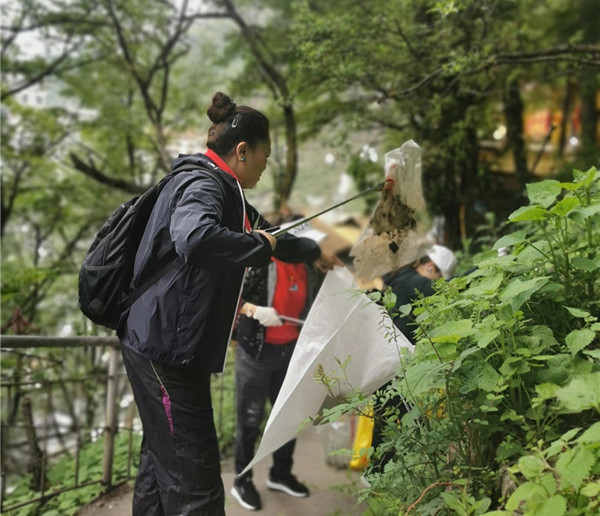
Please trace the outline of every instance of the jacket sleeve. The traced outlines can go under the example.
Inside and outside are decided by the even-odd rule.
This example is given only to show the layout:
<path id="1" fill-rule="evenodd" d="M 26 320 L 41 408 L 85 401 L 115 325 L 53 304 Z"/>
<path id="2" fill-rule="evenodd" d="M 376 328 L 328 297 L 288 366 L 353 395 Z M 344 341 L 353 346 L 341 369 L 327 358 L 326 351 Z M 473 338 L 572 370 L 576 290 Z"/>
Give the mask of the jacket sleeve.
<path id="1" fill-rule="evenodd" d="M 247 266 L 265 265 L 271 257 L 270 243 L 261 235 L 234 231 L 223 225 L 225 200 L 222 187 L 211 176 L 198 179 L 183 192 L 176 202 L 171 216 L 170 229 L 171 238 L 178 254 L 184 257 L 186 261 L 200 266 L 206 264 L 208 260 L 221 263 L 226 262 Z"/>
<path id="2" fill-rule="evenodd" d="M 277 245 L 273 253 L 276 258 L 282 261 L 290 263 L 305 263 L 310 264 L 317 260 L 321 255 L 321 251 L 319 245 L 311 239 L 293 236 L 290 232 L 277 237 Z M 253 228 L 266 229 L 273 227 L 254 207 L 248 204 L 248 214 Z"/>
<path id="3" fill-rule="evenodd" d="M 276 249 L 273 253 L 276 258 L 282 261 L 292 263 L 306 263 L 310 264 L 317 260 L 321 254 L 320 248 L 314 240 L 307 238 L 294 236 L 288 233 L 278 236 Z"/>

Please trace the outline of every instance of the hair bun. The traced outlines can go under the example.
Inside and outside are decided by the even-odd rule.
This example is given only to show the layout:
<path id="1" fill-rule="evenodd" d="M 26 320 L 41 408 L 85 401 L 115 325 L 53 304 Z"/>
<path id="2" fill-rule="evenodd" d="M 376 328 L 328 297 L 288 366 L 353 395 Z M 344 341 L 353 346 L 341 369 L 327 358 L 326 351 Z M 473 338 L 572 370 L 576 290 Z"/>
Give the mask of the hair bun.
<path id="1" fill-rule="evenodd" d="M 237 106 L 235 102 L 227 95 L 219 91 L 220 92 L 215 93 L 212 99 L 212 105 L 208 108 L 207 113 L 208 117 L 214 124 L 218 124 L 234 114 Z"/>

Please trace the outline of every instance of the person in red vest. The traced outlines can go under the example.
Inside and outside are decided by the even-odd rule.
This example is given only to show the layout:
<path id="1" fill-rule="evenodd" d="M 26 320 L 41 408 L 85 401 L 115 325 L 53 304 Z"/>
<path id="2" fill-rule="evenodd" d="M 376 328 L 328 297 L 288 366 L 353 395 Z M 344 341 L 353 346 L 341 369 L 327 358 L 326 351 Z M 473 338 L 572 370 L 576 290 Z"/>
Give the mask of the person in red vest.
<path id="1" fill-rule="evenodd" d="M 236 387 L 237 421 L 235 449 L 235 470 L 237 475 L 231 490 L 232 496 L 246 509 L 257 510 L 262 507 L 260 496 L 254 485 L 252 470 L 240 475 L 253 457 L 263 418 L 267 399 L 274 404 L 283 382 L 302 324 L 293 320 L 303 320 L 306 316 L 323 278 L 315 268 L 305 263 L 286 263 L 273 258 L 267 267 L 252 267 L 246 275 L 242 296 L 244 303 L 241 308 L 237 328 L 237 338 L 235 374 Z M 285 444 L 273 453 L 273 463 L 266 483 L 267 487 L 297 497 L 309 497 L 309 489 L 291 473 L 295 446 L 295 439 Z"/>

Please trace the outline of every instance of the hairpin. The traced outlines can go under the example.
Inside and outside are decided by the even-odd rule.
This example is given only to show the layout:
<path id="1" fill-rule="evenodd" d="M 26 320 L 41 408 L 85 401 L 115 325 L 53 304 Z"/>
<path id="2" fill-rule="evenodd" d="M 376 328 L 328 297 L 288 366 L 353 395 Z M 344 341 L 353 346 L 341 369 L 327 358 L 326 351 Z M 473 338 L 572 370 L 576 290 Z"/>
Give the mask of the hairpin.
<path id="1" fill-rule="evenodd" d="M 231 126 L 232 128 L 236 128 L 238 125 L 240 118 L 240 113 L 237 113 L 232 121 Z"/>

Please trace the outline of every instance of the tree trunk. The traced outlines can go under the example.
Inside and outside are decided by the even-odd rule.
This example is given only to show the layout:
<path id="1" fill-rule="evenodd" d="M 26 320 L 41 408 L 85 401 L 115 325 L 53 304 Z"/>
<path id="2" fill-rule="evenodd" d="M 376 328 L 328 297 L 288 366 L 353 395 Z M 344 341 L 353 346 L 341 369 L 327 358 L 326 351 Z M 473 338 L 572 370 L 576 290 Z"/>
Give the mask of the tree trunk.
<path id="1" fill-rule="evenodd" d="M 23 399 L 23 412 L 24 422 L 31 458 L 29 470 L 32 476 L 32 490 L 38 492 L 42 492 L 47 484 L 45 473 L 45 457 L 38 444 L 36 431 L 33 419 L 31 401 L 28 396 Z"/>
<path id="2" fill-rule="evenodd" d="M 504 113 L 507 126 L 507 132 L 508 146 L 512 149 L 515 171 L 520 187 L 521 193 L 525 188 L 525 184 L 530 181 L 527 163 L 527 158 L 523 135 L 523 105 L 517 80 L 512 78 L 509 82 L 503 96 L 504 106 Z"/>
<path id="3" fill-rule="evenodd" d="M 584 167 L 597 165 L 600 158 L 600 153 L 597 130 L 598 122 L 598 110 L 596 106 L 596 99 L 598 95 L 598 76 L 590 70 L 585 70 L 581 79 L 580 85 L 581 105 L 581 144 L 580 157 L 583 162 Z"/>
<path id="4" fill-rule="evenodd" d="M 557 156 L 561 159 L 564 155 L 567 139 L 567 131 L 571 118 L 575 88 L 575 84 L 571 79 L 567 79 L 566 89 L 564 99 L 563 101 L 562 116 L 560 127 L 559 143 L 557 151 Z"/>
<path id="5" fill-rule="evenodd" d="M 286 147 L 286 151 L 285 168 L 280 176 L 280 180 L 277 182 L 274 202 L 276 211 L 286 206 L 292 192 L 294 183 L 297 175 L 298 158 L 297 141 L 297 132 L 294 109 L 291 102 L 287 102 L 283 108 L 285 125 Z"/>

